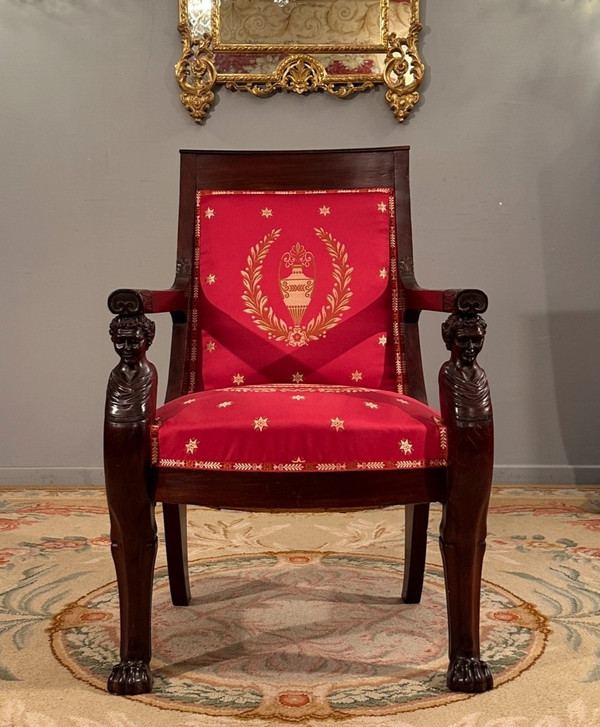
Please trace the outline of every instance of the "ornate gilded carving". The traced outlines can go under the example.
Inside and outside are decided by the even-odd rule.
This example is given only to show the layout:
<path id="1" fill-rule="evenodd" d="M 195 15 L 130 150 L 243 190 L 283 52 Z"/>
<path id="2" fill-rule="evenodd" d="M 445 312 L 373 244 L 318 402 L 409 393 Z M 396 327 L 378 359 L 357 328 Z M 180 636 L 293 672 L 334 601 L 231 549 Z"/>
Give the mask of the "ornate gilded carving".
<path id="1" fill-rule="evenodd" d="M 440 384 L 442 407 L 448 409 L 443 418 L 448 419 L 448 415 L 461 427 L 475 426 L 492 419 L 492 408 L 489 388 L 485 371 L 477 364 L 477 357 L 483 346 L 486 328 L 486 322 L 477 314 L 452 313 L 442 325 L 442 335 L 445 343 L 451 354 L 450 360 L 443 365 L 440 371 Z"/>
<path id="2" fill-rule="evenodd" d="M 355 83 L 335 81 L 326 71 L 323 65 L 316 59 L 308 55 L 295 55 L 282 60 L 273 72 L 263 80 L 255 81 L 242 80 L 242 76 L 231 79 L 227 76 L 224 84 L 228 90 L 247 91 L 258 97 L 266 97 L 279 90 L 303 94 L 315 91 L 323 91 L 340 98 L 345 98 L 357 92 L 373 89 L 375 84 L 370 80 Z"/>
<path id="3" fill-rule="evenodd" d="M 300 94 L 317 90 L 323 85 L 323 80 L 325 76 L 325 70 L 319 62 L 309 56 L 298 55 L 300 56 L 291 56 L 279 64 L 277 71 L 279 82 L 284 90 L 292 91 Z"/>
<path id="4" fill-rule="evenodd" d="M 417 40 L 422 27 L 418 22 L 412 22 L 406 39 L 399 37 L 395 34 L 390 35 L 388 39 L 388 51 L 383 75 L 384 81 L 388 89 L 385 95 L 386 99 L 396 118 L 401 122 L 406 118 L 419 99 L 419 95 L 416 89 L 420 86 L 424 73 L 424 67 L 418 56 L 417 47 Z"/>
<path id="5" fill-rule="evenodd" d="M 120 358 L 120 362 L 110 373 L 107 389 L 105 417 L 107 421 L 120 423 L 144 421 L 155 407 L 157 374 L 154 366 L 146 359 L 146 351 L 153 341 L 156 325 L 143 314 L 122 314 L 116 316 L 110 323 L 109 332 L 116 352 Z"/>
<path id="6" fill-rule="evenodd" d="M 207 115 L 210 107 L 214 101 L 214 95 L 213 88 L 217 80 L 214 54 L 211 49 L 211 42 L 209 34 L 198 40 L 192 38 L 190 26 L 186 23 L 179 23 L 178 28 L 181 35 L 183 48 L 182 55 L 175 67 L 176 79 L 182 91 L 180 95 L 181 102 L 197 123 L 203 122 Z"/>
<path id="7" fill-rule="evenodd" d="M 377 84 L 387 85 L 386 99 L 398 121 L 403 121 L 419 99 L 418 89 L 425 69 L 418 55 L 417 42 L 421 26 L 419 22 L 419 0 L 327 0 L 313 0 L 299 4 L 294 0 L 282 5 L 271 2 L 237 3 L 233 0 L 179 0 L 182 55 L 176 66 L 176 78 L 182 91 L 180 99 L 198 124 L 204 121 L 214 100 L 215 85 L 223 85 L 230 90 L 247 91 L 260 98 L 281 90 L 301 94 L 320 91 L 342 98 L 373 88 Z"/>

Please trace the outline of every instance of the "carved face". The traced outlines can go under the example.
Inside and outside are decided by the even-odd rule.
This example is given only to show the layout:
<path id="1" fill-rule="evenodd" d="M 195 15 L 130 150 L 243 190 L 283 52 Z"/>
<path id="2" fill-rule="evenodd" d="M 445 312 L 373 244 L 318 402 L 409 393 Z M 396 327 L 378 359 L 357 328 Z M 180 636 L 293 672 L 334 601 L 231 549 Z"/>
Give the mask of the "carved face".
<path id="1" fill-rule="evenodd" d="M 472 365 L 483 346 L 484 340 L 484 334 L 480 327 L 476 326 L 464 326 L 457 329 L 453 338 L 451 350 L 452 358 L 459 361 L 464 366 Z"/>
<path id="2" fill-rule="evenodd" d="M 146 338 L 142 329 L 138 327 L 132 327 L 128 328 L 118 328 L 116 333 L 112 338 L 115 350 L 125 364 L 129 366 L 133 366 L 141 361 L 146 353 L 147 345 Z"/>

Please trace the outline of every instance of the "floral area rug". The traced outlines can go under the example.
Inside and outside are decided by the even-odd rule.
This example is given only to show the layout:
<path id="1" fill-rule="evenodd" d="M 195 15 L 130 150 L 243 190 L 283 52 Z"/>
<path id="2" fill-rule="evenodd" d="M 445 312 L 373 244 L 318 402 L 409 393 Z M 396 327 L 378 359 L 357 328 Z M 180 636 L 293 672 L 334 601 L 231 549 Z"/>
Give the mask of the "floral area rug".
<path id="1" fill-rule="evenodd" d="M 108 516 L 102 489 L 0 489 L 0 727 L 227 727 L 291 725 L 367 727 L 600 727 L 600 488 L 494 488 L 492 500 L 482 599 L 482 651 L 494 674 L 496 689 L 477 696 L 452 694 L 445 690 L 446 622 L 443 579 L 437 542 L 440 509 L 432 512 L 426 581 L 420 605 L 401 603 L 403 522 L 402 508 L 354 513 L 272 514 L 188 509 L 193 604 L 185 609 L 171 606 L 162 548 L 155 577 L 154 606 L 154 693 L 128 699 L 107 694 L 104 687 L 110 667 L 118 658 L 118 604 L 108 540 Z"/>

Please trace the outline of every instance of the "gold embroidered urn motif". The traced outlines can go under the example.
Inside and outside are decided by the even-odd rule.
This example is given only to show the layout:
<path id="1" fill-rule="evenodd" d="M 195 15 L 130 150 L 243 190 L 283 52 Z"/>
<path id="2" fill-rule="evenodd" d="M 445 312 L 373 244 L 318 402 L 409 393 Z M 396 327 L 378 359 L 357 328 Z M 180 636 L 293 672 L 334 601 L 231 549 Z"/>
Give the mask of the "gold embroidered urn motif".
<path id="1" fill-rule="evenodd" d="M 292 318 L 295 327 L 299 327 L 314 292 L 316 272 L 314 257 L 312 253 L 304 248 L 299 242 L 294 247 L 282 256 L 279 268 L 279 285 L 283 300 Z M 292 268 L 287 277 L 283 277 L 283 272 Z M 312 276 L 308 276 L 307 272 L 312 272 Z"/>
<path id="2" fill-rule="evenodd" d="M 303 320 L 314 293 L 316 279 L 316 267 L 314 255 L 298 242 L 282 256 L 279 267 L 278 283 L 283 302 L 291 319 L 291 325 L 275 313 L 260 285 L 263 275 L 263 265 L 272 245 L 280 236 L 281 230 L 276 228 L 252 248 L 247 259 L 247 266 L 242 272 L 244 291 L 242 298 L 245 305 L 244 312 L 249 313 L 258 328 L 268 333 L 269 337 L 295 347 L 303 346 L 318 339 L 338 324 L 344 312 L 350 308 L 349 302 L 352 295 L 350 286 L 353 269 L 348 263 L 348 256 L 345 246 L 322 228 L 315 228 L 315 234 L 324 245 L 330 257 L 332 268 L 333 287 L 318 315 L 302 326 Z"/>

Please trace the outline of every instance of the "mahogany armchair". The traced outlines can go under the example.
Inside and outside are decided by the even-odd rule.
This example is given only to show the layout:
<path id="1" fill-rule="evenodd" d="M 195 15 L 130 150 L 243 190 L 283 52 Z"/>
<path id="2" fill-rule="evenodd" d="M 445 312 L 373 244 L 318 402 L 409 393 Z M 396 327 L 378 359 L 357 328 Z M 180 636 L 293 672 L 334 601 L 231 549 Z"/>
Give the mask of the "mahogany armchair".
<path id="1" fill-rule="evenodd" d="M 190 604 L 186 538 L 186 504 L 233 509 L 347 509 L 405 505 L 406 535 L 403 601 L 417 604 L 423 585 L 429 502 L 443 504 L 440 542 L 446 583 L 449 629 L 449 689 L 477 693 L 492 688 L 492 675 L 480 656 L 479 627 L 480 590 L 493 459 L 493 425 L 488 383 L 476 359 L 484 341 L 486 297 L 480 290 L 423 290 L 414 281 L 409 190 L 409 149 L 403 148 L 297 152 L 182 152 L 176 277 L 172 289 L 162 291 L 122 289 L 110 294 L 111 337 L 120 360 L 109 377 L 105 422 L 105 470 L 112 545 L 120 598 L 121 660 L 110 673 L 107 690 L 124 695 L 151 691 L 151 608 L 153 571 L 157 545 L 155 503 L 163 502 L 167 558 L 173 604 Z M 451 356 L 439 371 L 441 413 L 427 406 L 417 324 L 422 310 L 449 313 L 441 331 Z M 154 324 L 145 314 L 169 312 L 174 322 L 166 405 L 156 405 L 157 372 L 145 356 L 154 334 Z"/>

